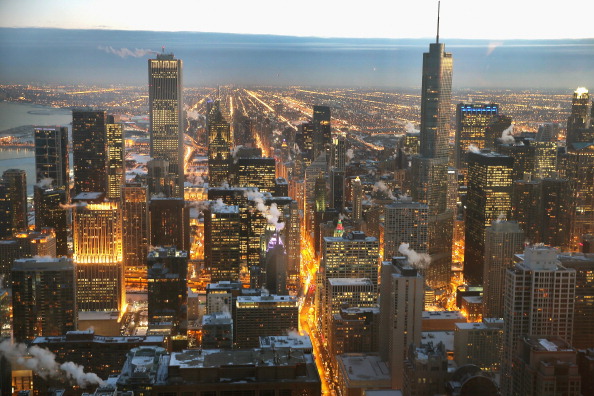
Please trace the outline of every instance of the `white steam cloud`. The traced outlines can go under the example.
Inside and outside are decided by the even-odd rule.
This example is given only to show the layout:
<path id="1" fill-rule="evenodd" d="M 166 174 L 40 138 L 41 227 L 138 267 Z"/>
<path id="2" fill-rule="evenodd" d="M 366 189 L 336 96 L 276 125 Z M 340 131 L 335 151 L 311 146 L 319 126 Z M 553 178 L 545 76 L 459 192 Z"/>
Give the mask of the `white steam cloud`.
<path id="1" fill-rule="evenodd" d="M 268 223 L 272 225 L 276 228 L 276 231 L 281 231 L 285 226 L 284 222 L 279 222 L 280 217 L 282 216 L 282 212 L 278 208 L 276 203 L 273 203 L 269 206 L 265 205 L 264 200 L 264 194 L 258 191 L 248 190 L 245 194 L 248 199 L 255 202 L 257 210 L 261 212 L 263 216 L 267 219 Z"/>
<path id="2" fill-rule="evenodd" d="M 420 269 L 424 269 L 428 267 L 431 261 L 430 255 L 425 253 L 418 253 L 413 249 L 409 249 L 409 243 L 401 243 L 398 250 L 401 254 L 405 255 L 409 264 L 413 267 Z"/>
<path id="3" fill-rule="evenodd" d="M 24 344 L 18 343 L 14 344 L 7 340 L 0 343 L 0 355 L 4 355 L 11 363 L 15 363 L 23 366 L 31 370 L 44 379 L 51 378 L 67 380 L 83 388 L 92 385 L 103 385 L 103 380 L 93 373 L 85 373 L 83 367 L 72 362 L 66 362 L 61 364 L 55 361 L 55 355 L 48 350 L 35 346 L 28 347 Z"/>
<path id="4" fill-rule="evenodd" d="M 346 151 L 346 155 L 347 163 L 350 163 L 354 157 L 354 152 L 352 148 L 350 148 Z"/>
<path id="5" fill-rule="evenodd" d="M 415 128 L 414 124 L 410 122 L 407 122 L 406 126 L 405 124 L 405 129 L 407 133 L 419 133 L 420 131 L 420 130 Z"/>
<path id="6" fill-rule="evenodd" d="M 476 153 L 480 153 L 480 149 L 475 145 L 474 144 L 470 144 L 467 149 L 468 152 Z"/>
<path id="7" fill-rule="evenodd" d="M 148 49 L 142 49 L 136 48 L 133 50 L 126 48 L 115 49 L 111 46 L 97 46 L 98 49 L 105 52 L 109 54 L 114 54 L 122 58 L 130 57 L 134 57 L 139 58 L 148 55 L 157 53 L 158 52 Z"/>
<path id="8" fill-rule="evenodd" d="M 510 126 L 503 131 L 501 136 L 500 141 L 505 144 L 513 144 L 515 141 L 513 134 L 514 126 L 513 122 Z"/>
<path id="9" fill-rule="evenodd" d="M 386 194 L 389 198 L 393 200 L 397 200 L 397 197 L 395 197 L 391 189 L 382 181 L 379 181 L 374 184 L 373 189 L 374 192 L 382 192 Z"/>
<path id="10" fill-rule="evenodd" d="M 42 179 L 38 182 L 35 185 L 35 186 L 43 188 L 49 188 L 51 187 L 53 182 L 53 178 L 51 178 L 47 177 Z"/>

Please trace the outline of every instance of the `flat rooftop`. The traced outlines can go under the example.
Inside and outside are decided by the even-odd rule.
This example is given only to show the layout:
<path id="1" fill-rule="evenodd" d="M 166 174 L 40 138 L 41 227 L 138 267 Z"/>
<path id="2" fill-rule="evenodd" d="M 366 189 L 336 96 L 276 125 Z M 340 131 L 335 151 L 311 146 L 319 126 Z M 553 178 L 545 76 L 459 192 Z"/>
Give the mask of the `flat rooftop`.
<path id="1" fill-rule="evenodd" d="M 347 374 L 350 381 L 385 381 L 390 382 L 390 372 L 385 361 L 384 363 L 378 355 L 364 354 L 347 354 L 349 353 L 337 356 L 338 363 L 345 368 L 344 372 Z"/>

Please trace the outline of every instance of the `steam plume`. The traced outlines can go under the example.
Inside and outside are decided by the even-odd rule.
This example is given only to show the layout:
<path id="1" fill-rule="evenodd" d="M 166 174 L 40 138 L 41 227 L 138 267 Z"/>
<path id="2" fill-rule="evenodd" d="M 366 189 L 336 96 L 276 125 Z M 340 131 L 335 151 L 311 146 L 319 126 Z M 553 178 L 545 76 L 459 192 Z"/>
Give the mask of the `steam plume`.
<path id="1" fill-rule="evenodd" d="M 38 182 L 35 185 L 38 187 L 45 188 L 49 188 L 51 187 L 53 182 L 53 178 L 51 178 L 47 177 L 42 179 Z"/>
<path id="2" fill-rule="evenodd" d="M 421 131 L 417 129 L 416 129 L 413 123 L 409 122 L 407 122 L 406 126 L 405 124 L 405 129 L 407 133 L 418 133 Z"/>
<path id="3" fill-rule="evenodd" d="M 374 192 L 380 191 L 383 192 L 388 195 L 389 198 L 393 200 L 397 200 L 392 191 L 383 181 L 379 181 L 374 184 L 373 189 Z"/>
<path id="4" fill-rule="evenodd" d="M 407 256 L 408 262 L 411 266 L 419 269 L 423 269 L 428 268 L 431 261 L 430 255 L 425 253 L 418 253 L 413 249 L 409 249 L 409 243 L 401 243 L 398 250 L 403 255 Z"/>
<path id="5" fill-rule="evenodd" d="M 480 153 L 480 149 L 475 145 L 474 144 L 470 144 L 468 147 L 467 151 L 469 152 L 476 153 Z"/>
<path id="6" fill-rule="evenodd" d="M 514 125 L 513 122 L 510 126 L 503 131 L 501 136 L 500 141 L 505 144 L 513 144 L 515 141 L 513 134 Z"/>
<path id="7" fill-rule="evenodd" d="M 346 155 L 347 163 L 350 163 L 354 157 L 354 152 L 352 148 L 350 148 L 346 151 Z"/>
<path id="8" fill-rule="evenodd" d="M 28 347 L 24 344 L 18 343 L 14 344 L 7 340 L 0 344 L 0 355 L 4 355 L 10 362 L 20 364 L 33 371 L 44 379 L 51 378 L 67 380 L 83 388 L 93 384 L 102 385 L 103 381 L 95 373 L 85 373 L 83 367 L 72 362 L 66 362 L 61 364 L 55 361 L 55 355 L 48 350 L 35 346 Z"/>
<path id="9" fill-rule="evenodd" d="M 283 229 L 285 225 L 283 221 L 279 223 L 279 219 L 282 214 L 278 208 L 276 203 L 272 203 L 269 207 L 265 205 L 264 200 L 264 193 L 257 191 L 249 190 L 245 193 L 248 199 L 254 201 L 256 205 L 256 209 L 262 213 L 267 220 L 269 224 L 275 226 L 276 230 L 279 231 Z"/>

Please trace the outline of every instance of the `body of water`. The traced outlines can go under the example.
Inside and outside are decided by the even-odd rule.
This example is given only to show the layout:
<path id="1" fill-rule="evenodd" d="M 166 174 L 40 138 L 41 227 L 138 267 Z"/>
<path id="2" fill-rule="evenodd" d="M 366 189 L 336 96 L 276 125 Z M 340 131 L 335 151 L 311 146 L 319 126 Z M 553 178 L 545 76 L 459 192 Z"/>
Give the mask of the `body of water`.
<path id="1" fill-rule="evenodd" d="M 0 131 L 25 125 L 50 126 L 57 126 L 55 125 L 66 126 L 72 122 L 72 114 L 71 110 L 67 109 L 56 108 L 28 103 L 19 103 L 2 101 L 0 104 Z"/>
<path id="2" fill-rule="evenodd" d="M 27 189 L 28 195 L 33 195 L 33 187 L 36 181 L 34 150 L 16 149 L 0 149 L 0 175 L 5 171 L 9 169 L 22 169 L 26 171 L 27 183 Z"/>

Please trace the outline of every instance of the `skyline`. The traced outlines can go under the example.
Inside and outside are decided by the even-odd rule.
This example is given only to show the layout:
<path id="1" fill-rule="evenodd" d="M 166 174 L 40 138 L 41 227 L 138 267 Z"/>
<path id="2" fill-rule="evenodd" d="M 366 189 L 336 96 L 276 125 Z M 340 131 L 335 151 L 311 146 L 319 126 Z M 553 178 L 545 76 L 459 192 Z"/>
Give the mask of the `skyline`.
<path id="1" fill-rule="evenodd" d="M 156 13 L 144 3 L 136 0 L 124 2 L 91 0 L 83 2 L 71 0 L 55 0 L 51 2 L 39 2 L 34 0 L 14 1 L 10 0 L 0 3 L 0 27 L 38 27 L 74 29 L 140 30 L 155 31 L 176 31 L 284 35 L 301 37 L 364 38 L 426 38 L 435 37 L 437 9 L 437 1 L 409 2 L 389 5 L 379 0 L 367 1 L 364 7 L 350 7 L 336 0 L 321 2 L 310 0 L 285 3 L 281 9 L 276 1 L 260 0 L 249 2 L 232 1 L 223 3 L 209 2 L 190 7 L 182 0 L 173 0 Z M 472 3 L 448 1 L 442 4 L 440 34 L 443 39 L 464 38 L 499 40 L 522 39 L 561 39 L 594 38 L 593 34 L 587 23 L 579 23 L 575 15 L 591 15 L 594 11 L 594 3 L 582 0 L 564 2 L 562 7 L 539 7 L 536 2 L 514 2 L 510 0 L 501 0 L 495 7 L 488 3 Z M 324 23 L 315 23 L 315 17 L 325 15 Z M 210 15 L 221 16 L 216 18 L 203 17 Z"/>

